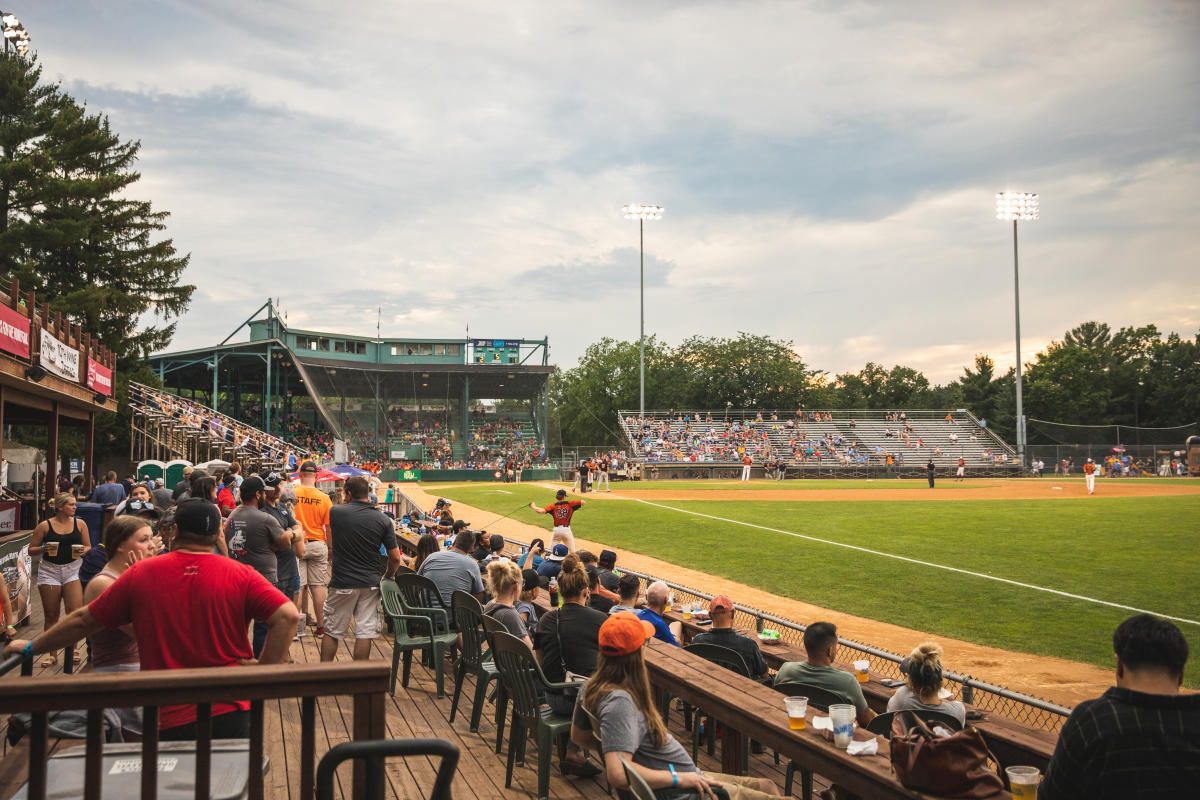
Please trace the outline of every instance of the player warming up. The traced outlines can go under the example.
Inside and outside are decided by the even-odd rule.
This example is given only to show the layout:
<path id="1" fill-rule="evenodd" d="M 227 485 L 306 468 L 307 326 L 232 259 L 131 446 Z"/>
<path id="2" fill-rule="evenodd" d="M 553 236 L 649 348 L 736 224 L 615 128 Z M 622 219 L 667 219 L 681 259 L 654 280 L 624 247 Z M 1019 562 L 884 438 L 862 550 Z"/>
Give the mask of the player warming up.
<path id="1" fill-rule="evenodd" d="M 575 540 L 570 524 L 574 513 L 585 504 L 583 500 L 573 499 L 568 500 L 566 490 L 559 490 L 556 494 L 556 501 L 544 507 L 539 507 L 534 503 L 530 503 L 531 509 L 540 514 L 552 514 L 553 525 L 552 532 L 552 544 L 561 543 L 567 546 L 569 553 L 574 553 L 576 549 Z"/>
<path id="2" fill-rule="evenodd" d="M 1088 458 L 1083 470 L 1084 471 L 1086 484 L 1089 496 L 1094 494 L 1096 473 L 1096 467 L 1093 459 Z"/>

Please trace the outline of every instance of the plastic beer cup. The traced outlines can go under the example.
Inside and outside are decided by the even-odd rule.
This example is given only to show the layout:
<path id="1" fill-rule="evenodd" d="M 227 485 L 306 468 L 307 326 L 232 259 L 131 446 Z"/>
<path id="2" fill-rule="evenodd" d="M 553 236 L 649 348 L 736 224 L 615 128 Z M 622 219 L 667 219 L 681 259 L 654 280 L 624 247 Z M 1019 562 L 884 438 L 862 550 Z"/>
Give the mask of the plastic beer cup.
<path id="1" fill-rule="evenodd" d="M 867 660 L 857 660 L 853 662 L 856 678 L 860 684 L 866 684 L 869 680 L 869 670 L 870 662 Z"/>
<path id="2" fill-rule="evenodd" d="M 787 711 L 789 724 L 789 729 L 795 731 L 804 730 L 806 727 L 806 714 L 808 699 L 807 697 L 785 697 L 785 706 Z"/>
<path id="3" fill-rule="evenodd" d="M 73 559 L 81 558 L 85 551 L 85 547 L 81 544 L 73 544 L 72 547 L 72 555 Z"/>
<path id="4" fill-rule="evenodd" d="M 834 745 L 840 749 L 846 749 L 853 737 L 856 712 L 855 706 L 848 704 L 834 704 L 828 708 L 833 727 Z"/>
<path id="5" fill-rule="evenodd" d="M 1010 766 L 1006 770 L 1014 800 L 1036 800 L 1038 783 L 1040 783 L 1040 772 L 1037 767 L 1029 766 Z"/>
<path id="6" fill-rule="evenodd" d="M 52 558 L 57 558 L 59 547 L 59 542 L 55 541 L 46 542 L 44 547 L 46 555 Z"/>

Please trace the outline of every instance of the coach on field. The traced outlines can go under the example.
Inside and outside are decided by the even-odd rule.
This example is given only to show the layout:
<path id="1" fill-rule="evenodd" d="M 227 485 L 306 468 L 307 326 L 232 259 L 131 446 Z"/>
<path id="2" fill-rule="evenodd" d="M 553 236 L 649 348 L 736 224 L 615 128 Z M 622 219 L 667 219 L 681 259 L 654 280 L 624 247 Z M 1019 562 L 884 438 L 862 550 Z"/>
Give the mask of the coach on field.
<path id="1" fill-rule="evenodd" d="M 569 554 L 576 552 L 575 539 L 570 525 L 574 512 L 584 505 L 584 501 L 576 499 L 566 500 L 567 491 L 560 489 L 556 494 L 556 501 L 543 508 L 531 502 L 529 507 L 539 514 L 551 514 L 553 519 L 552 538 L 552 544 L 561 543 L 567 546 Z"/>

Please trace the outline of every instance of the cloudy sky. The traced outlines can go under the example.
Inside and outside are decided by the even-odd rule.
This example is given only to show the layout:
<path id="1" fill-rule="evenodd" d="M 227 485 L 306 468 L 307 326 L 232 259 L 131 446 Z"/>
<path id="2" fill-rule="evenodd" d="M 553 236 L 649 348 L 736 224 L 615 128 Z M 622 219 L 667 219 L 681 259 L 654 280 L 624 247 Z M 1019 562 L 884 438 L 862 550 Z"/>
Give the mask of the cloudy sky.
<path id="1" fill-rule="evenodd" d="M 143 145 L 139 194 L 172 213 L 169 232 L 193 259 L 186 278 L 199 287 L 173 348 L 215 344 L 268 296 L 279 297 L 292 325 L 373 335 L 380 304 L 385 336 L 445 336 L 550 337 L 552 361 L 566 368 L 599 336 L 637 338 L 637 224 L 621 218 L 623 202 L 654 202 L 667 207 L 663 220 L 647 224 L 647 331 L 669 340 L 747 331 L 791 339 L 810 365 L 834 372 L 860 368 L 865 360 L 909 364 L 942 381 L 956 376 L 977 351 L 1010 366 L 1013 356 L 1011 228 L 993 218 L 993 193 L 1003 189 L 1040 192 L 1043 219 L 1021 227 L 1023 344 L 1027 356 L 1074 324 L 1091 318 L 1196 333 L 1200 320 L 1200 5 L 1192 0 L 998 3 L 549 0 L 323 3 L 165 0 L 11 3 L 32 35 L 46 73 Z"/>

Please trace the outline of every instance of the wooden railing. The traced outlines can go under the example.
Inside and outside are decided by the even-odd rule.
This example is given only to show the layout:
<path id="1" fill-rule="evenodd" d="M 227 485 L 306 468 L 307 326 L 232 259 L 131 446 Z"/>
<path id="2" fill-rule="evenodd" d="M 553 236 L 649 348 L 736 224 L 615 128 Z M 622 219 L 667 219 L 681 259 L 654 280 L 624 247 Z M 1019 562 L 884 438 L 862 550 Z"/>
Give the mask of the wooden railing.
<path id="1" fill-rule="evenodd" d="M 5 713 L 31 713 L 27 798 L 44 800 L 47 792 L 48 713 L 74 709 L 87 711 L 84 800 L 98 800 L 102 797 L 103 709 L 142 706 L 144 730 L 141 753 L 141 797 L 146 800 L 157 798 L 158 712 L 161 705 L 197 704 L 196 799 L 207 800 L 211 795 L 212 704 L 248 700 L 251 704 L 248 796 L 253 800 L 264 798 L 264 700 L 301 698 L 300 797 L 305 800 L 314 798 L 316 697 L 353 696 L 353 741 L 382 739 L 385 731 L 384 702 L 390 668 L 383 662 L 337 663 L 192 669 L 109 674 L 88 674 L 66 680 L 60 677 L 11 679 L 0 682 L 0 709 Z M 354 797 L 366 796 L 365 771 L 359 766 L 354 774 Z M 283 763 L 275 763 L 273 769 L 287 769 Z"/>
<path id="2" fill-rule="evenodd" d="M 80 383 L 87 373 L 87 358 L 89 357 L 109 369 L 115 370 L 116 355 L 89 332 L 83 330 L 81 325 L 71 321 L 60 312 L 51 310 L 47 303 L 38 303 L 34 291 L 22 292 L 18 278 L 11 277 L 6 293 L 0 291 L 0 302 L 30 319 L 30 364 L 35 364 L 40 348 L 40 331 L 46 330 L 65 344 L 80 351 Z"/>

